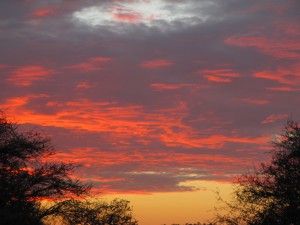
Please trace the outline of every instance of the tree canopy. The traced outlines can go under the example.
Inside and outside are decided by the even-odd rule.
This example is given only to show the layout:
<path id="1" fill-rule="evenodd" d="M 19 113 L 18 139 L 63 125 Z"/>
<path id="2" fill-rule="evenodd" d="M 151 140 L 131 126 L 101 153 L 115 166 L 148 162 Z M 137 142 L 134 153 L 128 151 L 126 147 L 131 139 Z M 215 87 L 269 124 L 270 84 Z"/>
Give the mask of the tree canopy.
<path id="1" fill-rule="evenodd" d="M 52 209 L 55 213 L 47 219 L 46 217 L 47 225 L 55 225 L 59 223 L 66 225 L 80 224 L 89 225 L 138 225 L 138 221 L 133 218 L 132 212 L 132 208 L 129 204 L 129 201 L 122 199 L 115 199 L 109 203 L 104 201 L 86 200 L 83 201 L 72 199 L 65 201 L 61 202 L 53 206 Z"/>
<path id="2" fill-rule="evenodd" d="M 300 225 L 300 128 L 297 122 L 289 120 L 282 133 L 273 143 L 272 158 L 269 163 L 263 163 L 258 169 L 238 177 L 235 188 L 232 202 L 227 202 L 225 209 L 227 213 L 222 215 L 218 214 L 216 224 L 227 224 L 236 225 L 240 224 L 259 225 Z"/>
<path id="3" fill-rule="evenodd" d="M 127 225 L 136 225 L 137 221 L 133 219 L 129 202 L 125 200 L 115 200 L 110 204 L 103 202 L 81 200 L 77 197 L 84 198 L 88 196 L 91 185 L 83 183 L 78 180 L 70 177 L 76 165 L 69 163 L 51 163 L 46 161 L 46 157 L 56 153 L 51 143 L 50 139 L 44 137 L 36 132 L 19 132 L 18 125 L 8 121 L 4 114 L 0 112 L 0 212 L 1 224 L 6 225 L 40 225 L 47 224 L 55 218 L 60 218 L 60 224 L 73 225 L 81 224 L 92 225 L 97 224 L 114 225 L 118 224 Z M 41 203 L 42 200 L 46 200 L 51 203 L 47 205 Z"/>

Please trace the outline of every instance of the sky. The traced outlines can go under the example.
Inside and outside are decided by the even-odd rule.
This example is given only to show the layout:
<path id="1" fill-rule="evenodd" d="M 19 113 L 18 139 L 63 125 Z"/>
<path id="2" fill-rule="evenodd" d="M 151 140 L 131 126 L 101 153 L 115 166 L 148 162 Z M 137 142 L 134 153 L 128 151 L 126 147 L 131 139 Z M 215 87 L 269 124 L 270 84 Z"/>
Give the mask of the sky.
<path id="1" fill-rule="evenodd" d="M 214 201 L 213 192 L 218 188 L 227 196 L 234 176 L 268 159 L 271 141 L 275 139 L 288 118 L 300 120 L 300 109 L 298 105 L 300 98 L 300 1 L 293 0 L 99 0 L 12 0 L 0 2 L 0 108 L 12 119 L 22 125 L 22 129 L 34 129 L 51 139 L 58 153 L 48 160 L 79 163 L 81 166 L 74 175 L 83 181 L 93 183 L 95 193 L 104 198 L 123 197 L 131 200 L 136 216 L 142 225 L 194 222 L 208 218 Z"/>

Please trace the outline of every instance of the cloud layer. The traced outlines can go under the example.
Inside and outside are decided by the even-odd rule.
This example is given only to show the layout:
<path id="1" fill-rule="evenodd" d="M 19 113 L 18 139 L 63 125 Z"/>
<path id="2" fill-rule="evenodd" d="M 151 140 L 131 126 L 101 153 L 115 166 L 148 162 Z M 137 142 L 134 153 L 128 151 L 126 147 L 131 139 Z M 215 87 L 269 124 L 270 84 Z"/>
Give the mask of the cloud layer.
<path id="1" fill-rule="evenodd" d="M 267 0 L 246 2 L 237 0 L 223 1 L 189 0 L 185 1 L 153 0 L 78 1 L 48 1 L 23 0 L 19 1 L 1 1 L 0 6 L 0 93 L 0 107 L 7 115 L 28 128 L 35 128 L 51 136 L 59 154 L 49 160 L 72 161 L 83 165 L 76 175 L 81 179 L 92 181 L 100 193 L 145 193 L 195 190 L 193 186 L 181 185 L 185 182 L 203 180 L 229 181 L 233 175 L 267 158 L 265 152 L 269 150 L 269 143 L 290 115 L 297 120 L 300 116 L 299 102 L 300 70 L 300 30 L 298 25 L 300 5 L 296 0 L 284 1 Z"/>

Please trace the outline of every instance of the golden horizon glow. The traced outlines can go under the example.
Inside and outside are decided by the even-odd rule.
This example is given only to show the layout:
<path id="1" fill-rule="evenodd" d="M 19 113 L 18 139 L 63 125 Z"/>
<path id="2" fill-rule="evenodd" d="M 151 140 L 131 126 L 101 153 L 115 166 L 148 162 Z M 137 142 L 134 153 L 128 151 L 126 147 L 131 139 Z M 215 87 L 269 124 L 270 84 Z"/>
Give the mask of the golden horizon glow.
<path id="1" fill-rule="evenodd" d="M 218 206 L 217 191 L 225 201 L 229 199 L 232 192 L 232 183 L 225 183 L 210 181 L 197 181 L 192 184 L 193 185 L 203 189 L 201 190 L 190 192 L 158 193 L 144 195 L 146 194 L 117 194 L 105 195 L 99 198 L 108 201 L 110 201 L 115 198 L 123 198 L 129 200 L 133 208 L 134 214 L 142 225 L 153 225 L 155 224 L 160 225 L 165 224 L 170 225 L 174 223 L 180 224 L 201 222 L 202 223 L 210 221 L 214 215 L 214 207 Z M 191 185 L 190 183 L 186 183 L 186 185 Z"/>

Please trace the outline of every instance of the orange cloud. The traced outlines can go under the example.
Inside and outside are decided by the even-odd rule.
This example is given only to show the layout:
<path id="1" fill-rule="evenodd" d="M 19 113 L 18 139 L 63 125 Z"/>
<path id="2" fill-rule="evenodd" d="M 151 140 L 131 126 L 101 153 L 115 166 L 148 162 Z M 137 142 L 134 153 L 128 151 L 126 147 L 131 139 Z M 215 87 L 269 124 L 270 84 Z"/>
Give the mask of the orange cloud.
<path id="1" fill-rule="evenodd" d="M 82 99 L 75 101 L 63 102 L 61 103 L 50 101 L 44 107 L 51 107 L 57 112 L 53 114 L 46 114 L 36 113 L 28 110 L 23 106 L 32 101 L 30 97 L 24 98 L 22 104 L 14 104 L 7 113 L 14 116 L 18 116 L 20 123 L 27 123 L 36 124 L 41 126 L 60 127 L 74 131 L 93 132 L 103 132 L 107 134 L 110 139 L 111 144 L 115 145 L 124 146 L 131 143 L 127 141 L 133 138 L 140 143 L 147 145 L 149 142 L 158 141 L 162 143 L 166 146 L 180 146 L 188 148 L 218 148 L 229 142 L 240 143 L 259 144 L 265 141 L 265 137 L 253 138 L 241 137 L 237 135 L 220 134 L 218 135 L 213 134 L 214 130 L 208 131 L 211 135 L 203 135 L 197 130 L 183 122 L 184 118 L 189 115 L 188 110 L 184 102 L 180 102 L 174 107 L 165 109 L 155 110 L 151 112 L 145 111 L 143 107 L 135 105 L 121 106 L 117 106 L 115 102 L 93 102 L 87 99 Z M 8 99 L 5 104 L 0 105 L 10 106 L 8 105 L 16 99 Z"/>
<path id="2" fill-rule="evenodd" d="M 108 62 L 112 61 L 112 59 L 107 57 L 93 57 L 88 60 L 89 61 L 79 63 L 74 65 L 66 66 L 63 68 L 69 69 L 80 70 L 78 71 L 85 72 L 91 72 L 101 70 L 103 69 L 103 64 Z"/>
<path id="3" fill-rule="evenodd" d="M 11 72 L 11 75 L 7 80 L 15 85 L 20 86 L 30 86 L 33 82 L 44 79 L 50 75 L 56 73 L 52 70 L 50 70 L 40 66 L 26 66 L 18 68 L 17 69 Z"/>
<path id="4" fill-rule="evenodd" d="M 216 76 L 206 76 L 207 80 L 215 82 L 227 83 L 231 82 L 231 79 L 227 78 L 220 77 Z"/>
<path id="5" fill-rule="evenodd" d="M 290 116 L 287 114 L 273 114 L 269 116 L 260 123 L 263 124 L 267 124 L 277 122 L 275 121 L 280 120 L 288 118 Z"/>
<path id="6" fill-rule="evenodd" d="M 139 65 L 141 66 L 141 67 L 149 69 L 154 69 L 166 67 L 169 67 L 175 64 L 171 61 L 166 59 L 155 59 L 157 60 L 152 60 L 146 61 Z"/>
<path id="7" fill-rule="evenodd" d="M 262 144 L 266 142 L 268 138 L 267 137 L 249 138 L 235 136 L 219 135 L 212 135 L 206 138 L 197 137 L 193 138 L 192 133 L 183 133 L 177 134 L 173 132 L 168 132 L 160 136 L 162 139 L 167 146 L 183 146 L 193 148 L 210 148 L 214 149 L 221 148 L 227 143 L 236 143 L 257 144 Z"/>
<path id="8" fill-rule="evenodd" d="M 30 100 L 34 99 L 43 98 L 48 98 L 49 96 L 44 94 L 40 94 L 36 95 L 31 94 L 23 97 L 19 97 L 11 98 L 7 99 L 5 103 L 4 104 L 0 104 L 0 107 L 3 109 L 14 110 L 12 111 L 16 112 L 11 115 L 13 117 L 18 115 L 17 110 L 23 107 L 30 102 Z"/>
<path id="9" fill-rule="evenodd" d="M 209 81 L 215 82 L 219 82 L 226 83 L 232 82 L 232 78 L 240 77 L 239 73 L 232 71 L 234 70 L 228 69 L 213 69 L 215 70 L 203 69 L 205 70 L 200 70 L 195 72 L 195 74 L 201 75 Z"/>
<path id="10" fill-rule="evenodd" d="M 93 145 L 89 147 L 89 141 L 81 146 L 88 147 L 72 147 L 48 158 L 49 161 L 61 161 L 78 163 L 83 165 L 82 170 L 76 175 L 78 179 L 94 182 L 100 185 L 102 193 L 117 192 L 139 191 L 145 193 L 156 191 L 169 191 L 176 190 L 176 183 L 194 178 L 192 172 L 178 173 L 180 168 L 188 168 L 199 169 L 198 174 L 200 180 L 224 180 L 229 179 L 226 175 L 239 166 L 249 163 L 249 156 L 244 158 L 231 153 L 223 152 L 225 146 L 234 143 L 238 145 L 261 146 L 265 144 L 268 138 L 264 136 L 248 137 L 242 134 L 231 132 L 222 132 L 222 123 L 228 123 L 211 115 L 204 115 L 197 118 L 198 123 L 212 121 L 216 124 L 207 128 L 196 129 L 184 122 L 190 114 L 187 105 L 183 102 L 178 102 L 172 106 L 163 109 L 147 110 L 143 107 L 138 105 L 121 105 L 117 102 L 98 102 L 87 99 L 80 99 L 72 101 L 55 101 L 46 95 L 30 95 L 19 98 L 9 98 L 4 104 L 0 104 L 0 108 L 8 108 L 7 115 L 18 119 L 18 123 L 38 125 L 47 127 L 67 129 L 75 135 L 98 135 L 101 143 L 101 137 L 105 137 L 105 143 L 101 145 Z M 121 186 L 127 182 L 136 179 L 143 179 L 153 175 L 160 179 L 176 177 L 174 181 L 166 181 L 167 186 L 165 189 L 163 182 L 154 187 L 145 184 L 137 188 L 131 185 Z M 52 113 L 41 113 L 44 111 L 35 111 L 29 108 L 30 104 L 43 97 L 45 110 Z M 176 152 L 177 147 L 183 147 L 187 152 Z M 160 170 L 165 170 L 167 174 L 162 174 Z M 202 174 L 203 168 L 208 171 Z M 183 178 L 177 178 L 182 174 Z M 124 171 L 119 170 L 124 167 Z"/>
<path id="11" fill-rule="evenodd" d="M 155 90 L 157 91 L 172 90 L 177 90 L 181 89 L 185 87 L 193 87 L 197 88 L 202 87 L 206 87 L 208 86 L 197 84 L 168 84 L 158 83 L 156 84 L 151 84 L 150 87 L 151 87 Z"/>
<path id="12" fill-rule="evenodd" d="M 197 164 L 204 164 L 210 162 L 215 162 L 224 164 L 227 163 L 239 163 L 241 162 L 239 158 L 221 155 L 198 154 L 194 154 L 174 153 L 170 154 L 162 151 L 152 153 L 152 152 L 127 151 L 113 152 L 109 152 L 96 148 L 88 148 L 74 149 L 66 153 L 60 152 L 47 158 L 48 161 L 71 161 L 75 163 L 81 163 L 84 167 L 91 168 L 103 168 L 109 166 L 131 163 L 140 163 L 144 165 L 142 169 L 148 166 L 149 167 L 164 166 L 162 165 L 167 164 L 173 162 L 177 162 L 181 166 L 185 166 Z"/>

